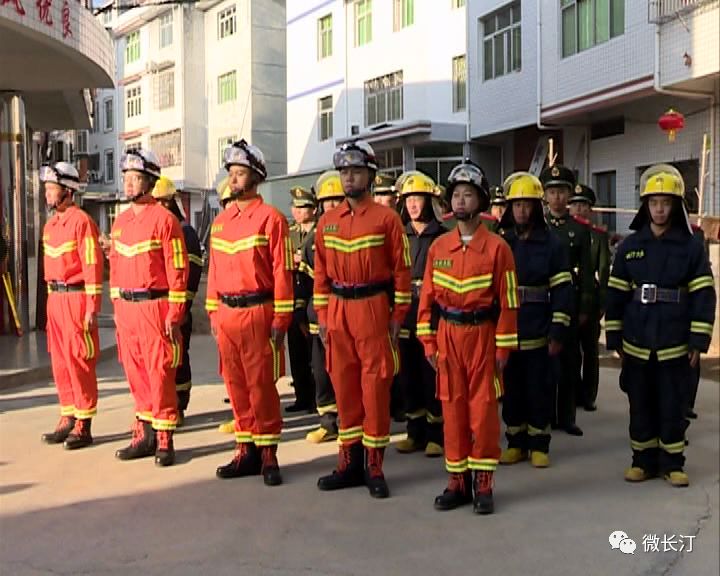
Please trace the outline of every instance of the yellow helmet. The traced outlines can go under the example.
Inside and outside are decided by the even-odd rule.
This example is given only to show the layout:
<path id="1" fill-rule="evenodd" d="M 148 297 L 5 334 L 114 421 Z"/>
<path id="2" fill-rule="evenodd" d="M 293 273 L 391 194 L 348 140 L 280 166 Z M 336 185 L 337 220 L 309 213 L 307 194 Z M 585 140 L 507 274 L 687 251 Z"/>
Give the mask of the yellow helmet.
<path id="1" fill-rule="evenodd" d="M 400 196 L 403 197 L 413 194 L 425 194 L 434 196 L 438 195 L 439 190 L 433 180 L 422 172 L 413 170 L 402 173 L 395 183 L 395 187 L 399 192 Z"/>
<path id="2" fill-rule="evenodd" d="M 535 200 L 542 200 L 544 197 L 543 187 L 541 182 L 537 177 L 530 173 L 521 171 L 512 174 L 506 178 L 503 185 L 503 189 L 505 193 L 505 199 L 509 202 L 522 199 Z"/>
<path id="3" fill-rule="evenodd" d="M 177 192 L 174 184 L 172 180 L 165 176 L 160 176 L 155 185 L 152 192 L 152 196 L 157 199 L 170 199 L 174 198 Z"/>
<path id="4" fill-rule="evenodd" d="M 221 202 L 222 203 L 230 199 L 232 192 L 229 185 L 229 178 L 225 176 L 221 181 L 216 188 L 216 191 Z"/>
<path id="5" fill-rule="evenodd" d="M 673 166 L 666 164 L 656 164 L 644 171 L 640 179 L 640 198 L 651 195 L 667 195 L 676 196 L 680 198 L 684 198 L 684 181 L 679 171 Z"/>
<path id="6" fill-rule="evenodd" d="M 321 174 L 318 178 L 314 187 L 316 198 L 318 202 L 330 199 L 344 199 L 345 195 L 340 178 L 340 173 L 336 170 L 330 170 Z"/>

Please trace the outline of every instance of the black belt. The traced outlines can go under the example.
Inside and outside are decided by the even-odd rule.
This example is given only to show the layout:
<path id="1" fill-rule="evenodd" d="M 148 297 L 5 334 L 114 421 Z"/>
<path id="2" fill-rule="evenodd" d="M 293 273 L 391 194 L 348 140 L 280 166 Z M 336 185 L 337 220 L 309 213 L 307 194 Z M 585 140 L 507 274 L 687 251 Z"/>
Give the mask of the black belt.
<path id="1" fill-rule="evenodd" d="M 673 289 L 661 288 L 654 284 L 643 284 L 635 288 L 633 295 L 633 300 L 646 304 L 651 304 L 659 302 L 666 303 L 680 303 L 682 298 L 688 291 L 682 288 L 678 289 Z"/>
<path id="2" fill-rule="evenodd" d="M 495 319 L 497 314 L 496 309 L 492 307 L 479 309 L 472 311 L 467 311 L 450 309 L 439 306 L 439 312 L 441 317 L 447 321 L 454 324 L 467 325 L 478 325 Z"/>
<path id="3" fill-rule="evenodd" d="M 548 303 L 550 300 L 550 296 L 548 286 L 519 286 L 517 289 L 520 303 Z"/>
<path id="4" fill-rule="evenodd" d="M 141 289 L 143 290 L 127 290 L 119 289 L 119 295 L 124 301 L 135 302 L 153 300 L 169 296 L 168 295 L 169 291 L 167 290 Z"/>
<path id="5" fill-rule="evenodd" d="M 344 285 L 333 283 L 331 287 L 331 292 L 338 297 L 346 299 L 361 299 L 370 297 L 383 292 L 389 292 L 393 286 L 390 282 L 382 282 L 378 283 L 349 285 Z"/>
<path id="6" fill-rule="evenodd" d="M 252 292 L 254 293 L 238 294 L 221 294 L 220 299 L 222 303 L 232 308 L 246 308 L 259 305 L 271 300 L 273 297 L 273 292 Z"/>
<path id="7" fill-rule="evenodd" d="M 73 284 L 68 284 L 63 282 L 55 281 L 48 281 L 47 284 L 51 292 L 80 292 L 84 291 L 84 282 Z"/>

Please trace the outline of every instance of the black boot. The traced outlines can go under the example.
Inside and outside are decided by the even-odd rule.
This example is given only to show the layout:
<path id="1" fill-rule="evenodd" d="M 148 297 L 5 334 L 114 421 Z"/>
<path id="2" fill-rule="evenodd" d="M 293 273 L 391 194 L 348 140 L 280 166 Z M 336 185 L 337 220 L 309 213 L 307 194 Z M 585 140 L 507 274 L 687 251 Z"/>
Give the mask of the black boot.
<path id="1" fill-rule="evenodd" d="M 277 445 L 273 445 L 269 446 L 264 446 L 260 448 L 261 462 L 261 471 L 263 476 L 264 484 L 268 486 L 276 486 L 282 484 L 282 479 L 276 455 L 277 451 Z"/>
<path id="2" fill-rule="evenodd" d="M 227 464 L 216 469 L 216 476 L 222 479 L 226 479 L 258 475 L 261 473 L 261 461 L 259 452 L 255 444 L 250 442 L 236 444 L 235 453 L 233 459 Z"/>
<path id="3" fill-rule="evenodd" d="M 173 430 L 158 430 L 156 434 L 156 443 L 157 447 L 155 453 L 155 465 L 162 467 L 171 466 L 175 460 L 175 455 L 173 437 Z"/>
<path id="4" fill-rule="evenodd" d="M 492 487 L 493 489 L 493 471 L 488 471 L 480 470 L 475 472 L 474 490 L 473 509 L 475 513 L 483 515 L 492 514 L 494 511 L 494 505 Z"/>
<path id="5" fill-rule="evenodd" d="M 74 427 L 64 442 L 64 448 L 68 450 L 73 450 L 82 448 L 90 445 L 94 442 L 91 433 L 91 419 L 87 419 L 76 419 Z"/>
<path id="6" fill-rule="evenodd" d="M 349 445 L 345 444 L 341 444 L 339 449 L 337 469 L 331 474 L 319 478 L 317 485 L 321 491 L 329 491 L 365 485 L 363 469 L 363 447 L 359 441 Z"/>
<path id="7" fill-rule="evenodd" d="M 365 471 L 365 482 L 368 488 L 370 495 L 374 498 L 388 498 L 390 494 L 389 489 L 382 470 L 384 457 L 384 448 L 367 448 L 365 454 L 366 454 Z"/>
<path id="8" fill-rule="evenodd" d="M 136 418 L 132 431 L 132 439 L 130 443 L 126 448 L 116 451 L 115 457 L 121 460 L 130 460 L 152 456 L 155 454 L 156 446 L 156 440 L 155 433 L 150 422 L 142 421 Z"/>
<path id="9" fill-rule="evenodd" d="M 460 473 L 450 473 L 447 487 L 442 494 L 436 497 L 434 503 L 435 509 L 440 511 L 451 510 L 463 505 L 471 503 L 473 499 L 472 492 L 472 477 L 470 471 Z"/>
<path id="10" fill-rule="evenodd" d="M 75 426 L 75 420 L 74 416 L 62 416 L 58 422 L 54 431 L 50 433 L 44 433 L 41 437 L 42 441 L 48 444 L 59 444 L 64 442 Z"/>

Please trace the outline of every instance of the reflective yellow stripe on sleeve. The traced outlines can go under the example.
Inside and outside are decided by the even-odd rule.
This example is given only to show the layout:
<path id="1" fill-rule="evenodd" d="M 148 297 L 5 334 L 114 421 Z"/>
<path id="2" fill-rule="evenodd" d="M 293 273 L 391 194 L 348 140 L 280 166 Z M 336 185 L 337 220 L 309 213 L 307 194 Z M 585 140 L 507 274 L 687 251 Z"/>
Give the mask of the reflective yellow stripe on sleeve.
<path id="1" fill-rule="evenodd" d="M 713 288 L 713 277 L 710 275 L 704 275 L 697 277 L 688 283 L 688 292 L 693 292 L 699 290 L 703 288 Z"/>
<path id="2" fill-rule="evenodd" d="M 611 275 L 608 281 L 608 287 L 627 292 L 632 290 L 632 286 L 630 282 L 621 279 Z"/>

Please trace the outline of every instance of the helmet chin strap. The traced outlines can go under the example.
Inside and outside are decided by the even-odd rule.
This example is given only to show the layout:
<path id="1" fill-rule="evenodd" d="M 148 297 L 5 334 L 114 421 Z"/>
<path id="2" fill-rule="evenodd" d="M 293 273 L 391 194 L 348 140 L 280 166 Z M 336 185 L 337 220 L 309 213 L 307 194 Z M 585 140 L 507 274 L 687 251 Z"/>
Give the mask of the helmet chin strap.
<path id="1" fill-rule="evenodd" d="M 63 186 L 63 191 L 61 196 L 52 204 L 47 206 L 51 210 L 57 210 L 65 201 L 68 197 L 69 196 L 69 192 L 66 187 L 65 189 Z"/>
<path id="2" fill-rule="evenodd" d="M 350 198 L 354 198 L 352 199 L 358 198 L 363 195 L 366 191 L 367 190 L 356 188 L 351 188 L 350 190 L 346 191 L 345 190 L 345 195 Z"/>

